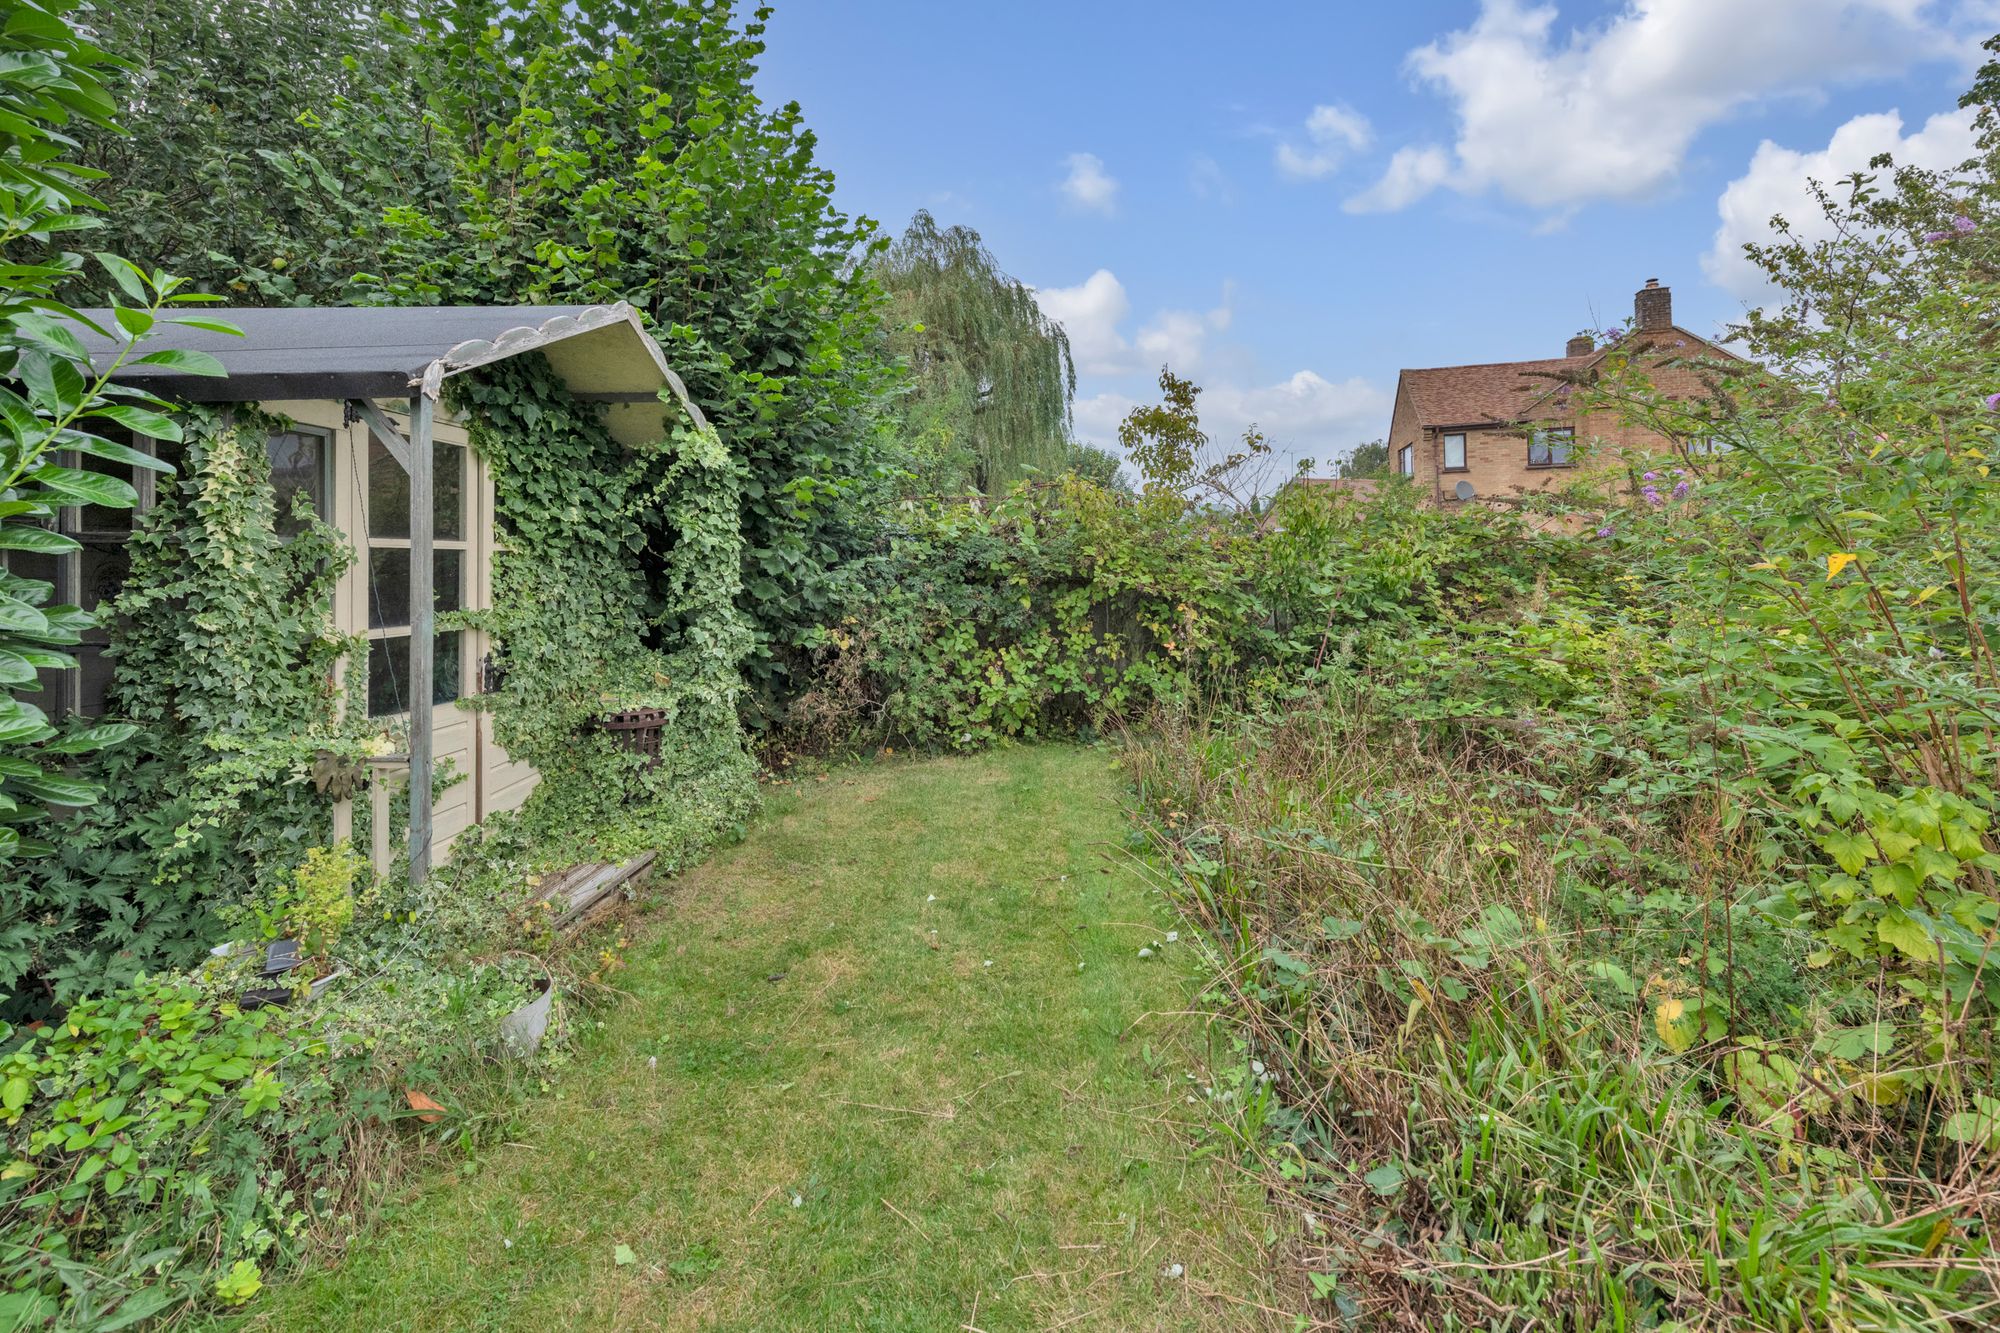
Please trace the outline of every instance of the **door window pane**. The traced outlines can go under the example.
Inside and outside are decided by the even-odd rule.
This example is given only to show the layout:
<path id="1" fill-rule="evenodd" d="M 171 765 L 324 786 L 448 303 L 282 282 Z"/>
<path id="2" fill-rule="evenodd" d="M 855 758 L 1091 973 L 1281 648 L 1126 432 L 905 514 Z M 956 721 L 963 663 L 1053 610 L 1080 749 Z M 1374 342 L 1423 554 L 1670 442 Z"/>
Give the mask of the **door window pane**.
<path id="1" fill-rule="evenodd" d="M 368 458 L 368 525 L 371 536 L 402 539 L 410 535 L 408 518 L 410 490 L 408 474 L 380 441 L 370 434 Z M 466 451 L 462 446 L 433 441 L 433 509 L 434 537 L 443 540 L 463 540 L 465 535 L 464 515 Z"/>
<path id="2" fill-rule="evenodd" d="M 371 628 L 406 627 L 411 623 L 409 590 L 410 552 L 405 547 L 375 547 L 370 549 L 368 574 L 369 623 Z M 439 614 L 463 609 L 463 591 L 464 551 L 459 549 L 439 549 L 433 551 L 434 611 Z"/>
<path id="3" fill-rule="evenodd" d="M 463 540 L 465 536 L 464 514 L 466 450 L 460 446 L 434 443 L 433 458 L 434 513 L 435 537 L 441 540 Z"/>
<path id="4" fill-rule="evenodd" d="M 410 635 L 399 636 L 371 641 L 369 654 L 368 709 L 370 716 L 382 716 L 407 712 L 409 696 L 409 661 Z M 463 633 L 453 632 L 435 636 L 432 701 L 434 705 L 449 704 L 459 697 Z"/>
<path id="5" fill-rule="evenodd" d="M 271 480 L 276 502 L 276 531 L 282 536 L 291 536 L 303 530 L 305 523 L 293 517 L 294 498 L 304 494 L 315 513 L 324 518 L 328 516 L 326 476 L 327 472 L 328 439 L 317 432 L 291 430 L 272 434 L 266 444 L 271 470 Z"/>

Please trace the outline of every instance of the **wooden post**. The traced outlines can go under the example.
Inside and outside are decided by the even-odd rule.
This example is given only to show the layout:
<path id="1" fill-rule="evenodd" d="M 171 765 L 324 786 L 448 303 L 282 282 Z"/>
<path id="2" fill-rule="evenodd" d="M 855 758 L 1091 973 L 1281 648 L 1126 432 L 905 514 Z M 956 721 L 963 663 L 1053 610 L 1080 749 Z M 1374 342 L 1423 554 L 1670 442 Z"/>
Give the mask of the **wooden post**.
<path id="1" fill-rule="evenodd" d="M 434 617 L 434 529 L 432 431 L 435 403 L 420 389 L 411 399 L 411 430 L 408 469 L 410 484 L 410 586 L 411 632 L 409 658 L 410 719 L 409 840 L 409 879 L 412 886 L 421 885 L 431 866 L 433 747 L 432 721 L 435 636 Z"/>

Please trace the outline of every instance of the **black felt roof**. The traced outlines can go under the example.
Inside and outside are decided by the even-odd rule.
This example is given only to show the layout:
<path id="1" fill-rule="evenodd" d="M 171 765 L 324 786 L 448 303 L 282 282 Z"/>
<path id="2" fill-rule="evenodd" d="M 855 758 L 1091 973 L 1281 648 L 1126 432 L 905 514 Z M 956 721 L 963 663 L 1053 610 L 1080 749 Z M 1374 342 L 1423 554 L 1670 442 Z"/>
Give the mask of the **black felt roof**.
<path id="1" fill-rule="evenodd" d="M 408 396 L 411 378 L 456 346 L 471 340 L 492 340 L 513 329 L 539 327 L 554 318 L 579 315 L 594 308 L 580 305 L 500 306 L 256 308 L 205 306 L 187 308 L 186 313 L 228 322 L 243 330 L 242 337 L 162 323 L 138 348 L 140 353 L 176 348 L 207 352 L 222 362 L 228 375 L 220 379 L 153 367 L 125 367 L 116 378 L 183 401 L 208 402 Z M 82 328 L 77 330 L 101 370 L 121 346 Z M 107 328 L 117 327 L 109 310 L 87 310 L 82 313 Z"/>

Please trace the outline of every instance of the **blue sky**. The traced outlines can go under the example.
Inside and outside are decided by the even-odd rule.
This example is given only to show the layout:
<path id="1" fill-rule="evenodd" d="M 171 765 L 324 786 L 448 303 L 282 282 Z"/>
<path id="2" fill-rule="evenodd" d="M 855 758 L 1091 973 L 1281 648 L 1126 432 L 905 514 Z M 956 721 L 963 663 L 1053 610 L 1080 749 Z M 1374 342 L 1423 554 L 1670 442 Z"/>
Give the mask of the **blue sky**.
<path id="1" fill-rule="evenodd" d="M 1226 439 L 1255 419 L 1287 458 L 1330 459 L 1385 432 L 1398 368 L 1559 355 L 1568 334 L 1625 318 L 1633 290 L 1651 276 L 1673 287 L 1677 323 L 1707 333 L 1757 302 L 1761 288 L 1736 254 L 1774 212 L 1804 217 L 1808 177 L 1839 178 L 1880 150 L 1933 166 L 1965 157 L 1972 133 L 1956 102 L 2000 16 L 1995 0 L 1676 0 L 1238 5 L 1025 0 L 1001 7 L 893 0 L 778 0 L 760 85 L 768 100 L 801 102 L 845 207 L 899 230 L 917 207 L 972 228 L 1068 329 L 1079 358 L 1078 434 L 1105 444 L 1132 403 L 1150 399 L 1163 360 L 1204 386 L 1204 426 Z"/>

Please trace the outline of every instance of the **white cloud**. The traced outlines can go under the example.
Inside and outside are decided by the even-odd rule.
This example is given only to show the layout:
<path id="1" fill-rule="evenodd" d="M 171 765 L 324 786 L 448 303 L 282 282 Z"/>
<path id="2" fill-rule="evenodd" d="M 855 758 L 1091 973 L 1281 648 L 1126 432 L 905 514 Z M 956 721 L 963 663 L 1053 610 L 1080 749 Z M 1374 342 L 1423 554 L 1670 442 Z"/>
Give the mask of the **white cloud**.
<path id="1" fill-rule="evenodd" d="M 1130 312 L 1130 303 L 1122 283 L 1107 269 L 1098 269 L 1084 283 L 1070 288 L 1035 288 L 1034 297 L 1044 313 L 1065 328 L 1079 372 L 1086 374 L 1118 374 L 1130 369 L 1130 347 L 1117 329 Z"/>
<path id="2" fill-rule="evenodd" d="M 1956 167 L 1976 151 L 1973 108 L 1933 115 L 1922 127 L 1905 136 L 1901 115 L 1895 111 L 1855 116 L 1835 130 L 1826 148 L 1809 152 L 1788 149 L 1766 139 L 1758 147 L 1745 174 L 1728 184 L 1717 202 L 1720 224 L 1702 264 L 1708 279 L 1753 305 L 1771 293 L 1764 273 L 1743 254 L 1743 245 L 1771 239 L 1770 218 L 1782 214 L 1796 236 L 1809 241 L 1831 237 L 1832 231 L 1812 193 L 1810 182 L 1831 186 L 1855 171 L 1864 170 L 1875 155 L 1889 152 L 1898 164 L 1935 169 Z"/>
<path id="3" fill-rule="evenodd" d="M 1161 310 L 1135 337 L 1135 346 L 1146 369 L 1164 365 L 1184 374 L 1201 366 L 1210 334 L 1227 331 L 1233 321 L 1234 282 L 1225 283 L 1220 304 L 1206 312 L 1172 309 Z"/>
<path id="4" fill-rule="evenodd" d="M 1119 182 L 1105 173 L 1103 161 L 1095 154 L 1083 152 L 1069 154 L 1066 160 L 1068 172 L 1060 187 L 1066 198 L 1077 208 L 1109 216 L 1115 213 Z"/>
<path id="5" fill-rule="evenodd" d="M 1305 121 L 1305 131 L 1310 147 L 1302 148 L 1289 141 L 1280 141 L 1275 150 L 1276 165 L 1282 174 L 1296 180 L 1319 179 L 1331 174 L 1351 151 L 1363 149 L 1372 141 L 1372 131 L 1367 118 L 1345 106 L 1317 105 Z"/>
<path id="6" fill-rule="evenodd" d="M 1219 305 L 1204 312 L 1173 309 L 1160 309 L 1129 342 L 1120 327 L 1132 311 L 1124 286 L 1109 269 L 1099 269 L 1078 286 L 1032 289 L 1044 314 L 1065 328 L 1079 372 L 1085 375 L 1116 375 L 1168 365 L 1183 373 L 1201 364 L 1210 335 L 1226 331 L 1233 321 L 1234 281 L 1224 284 Z"/>
<path id="7" fill-rule="evenodd" d="M 1452 100 L 1459 126 L 1453 146 L 1418 145 L 1398 153 L 1381 183 L 1352 202 L 1357 210 L 1400 208 L 1441 184 L 1466 193 L 1496 192 L 1534 208 L 1558 211 L 1595 199 L 1637 199 L 1657 192 L 1675 179 L 1697 134 L 1761 97 L 1818 96 L 1832 84 L 1895 74 L 1924 59 L 1962 59 L 1963 41 L 1930 22 L 1927 0 L 1633 0 L 1607 22 L 1557 33 L 1557 8 L 1514 0 L 1484 0 L 1476 21 L 1410 53 L 1406 65 L 1414 78 Z"/>
<path id="8" fill-rule="evenodd" d="M 1289 476 L 1298 460 L 1309 457 L 1323 464 L 1363 441 L 1380 437 L 1386 429 L 1392 404 L 1387 392 L 1359 376 L 1333 382 L 1313 371 L 1303 369 L 1274 384 L 1250 387 L 1222 381 L 1206 387 L 1200 401 L 1204 429 L 1217 443 L 1233 445 L 1253 423 L 1272 443 L 1274 455 L 1286 461 L 1282 473 Z"/>
<path id="9" fill-rule="evenodd" d="M 1345 201 L 1343 208 L 1350 213 L 1388 212 L 1400 210 L 1427 194 L 1447 179 L 1451 171 L 1450 158 L 1445 151 L 1434 146 L 1401 148 L 1395 153 L 1383 175 L 1374 185 Z"/>
<path id="10" fill-rule="evenodd" d="M 1127 414 L 1138 405 L 1136 400 L 1115 391 L 1105 391 L 1086 397 L 1080 397 L 1073 403 L 1073 417 L 1076 434 L 1079 439 L 1116 451 L 1118 447 L 1118 427 Z"/>

